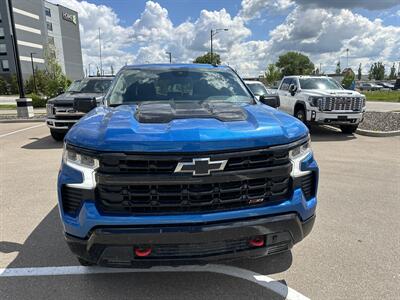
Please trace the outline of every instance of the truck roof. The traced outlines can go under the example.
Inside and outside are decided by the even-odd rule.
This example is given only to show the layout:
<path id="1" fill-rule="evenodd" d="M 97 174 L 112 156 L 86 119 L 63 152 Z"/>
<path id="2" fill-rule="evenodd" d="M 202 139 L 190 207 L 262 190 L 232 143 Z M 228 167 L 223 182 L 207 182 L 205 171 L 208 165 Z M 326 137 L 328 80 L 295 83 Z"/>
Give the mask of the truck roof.
<path id="1" fill-rule="evenodd" d="M 284 76 L 284 78 L 331 78 L 325 75 L 316 76 L 314 75 L 291 75 L 289 76 Z"/>
<path id="2" fill-rule="evenodd" d="M 167 69 L 174 68 L 183 68 L 198 69 L 202 68 L 202 69 L 206 68 L 213 69 L 228 69 L 229 67 L 224 65 L 220 65 L 202 64 L 193 63 L 187 64 L 172 64 L 167 63 L 163 64 L 146 64 L 128 65 L 122 68 L 125 69 L 138 69 L 136 68 L 145 69 L 152 69 L 156 68 L 158 69 L 163 68 Z"/>

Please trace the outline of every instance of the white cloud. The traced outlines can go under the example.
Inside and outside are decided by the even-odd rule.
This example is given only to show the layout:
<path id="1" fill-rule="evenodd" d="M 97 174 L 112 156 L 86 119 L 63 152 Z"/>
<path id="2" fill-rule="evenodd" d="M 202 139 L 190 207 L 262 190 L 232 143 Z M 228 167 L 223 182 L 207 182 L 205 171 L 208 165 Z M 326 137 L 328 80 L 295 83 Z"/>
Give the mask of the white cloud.
<path id="1" fill-rule="evenodd" d="M 345 49 L 349 49 L 351 66 L 361 63 L 366 67 L 373 61 L 380 60 L 386 62 L 398 60 L 398 50 L 400 46 L 400 26 L 385 26 L 380 19 L 372 20 L 345 9 L 323 8 L 322 1 L 311 0 L 316 8 L 297 4 L 290 0 L 243 0 L 241 9 L 237 16 L 232 16 L 224 9 L 217 11 L 202 10 L 197 19 L 174 25 L 168 14 L 168 10 L 156 2 L 148 1 L 140 17 L 131 25 L 123 26 L 114 11 L 109 7 L 76 0 L 51 0 L 78 11 L 80 22 L 84 64 L 98 64 L 98 27 L 102 29 L 103 51 L 103 60 L 106 71 L 113 64 L 115 70 L 127 63 L 164 63 L 169 61 L 166 51 L 172 52 L 173 62 L 191 62 L 196 57 L 210 50 L 210 29 L 229 28 L 228 32 L 223 31 L 216 35 L 214 41 L 214 50 L 221 55 L 222 61 L 229 64 L 244 76 L 257 76 L 271 63 L 275 62 L 278 56 L 287 51 L 300 51 L 309 55 L 316 64 L 322 63 L 325 67 L 330 66 L 329 71 L 333 71 L 339 57 L 345 58 Z M 276 13 L 288 15 L 282 23 L 274 28 L 264 40 L 250 40 L 252 33 L 247 22 L 254 17 Z M 360 5 L 358 1 L 354 0 L 351 5 Z M 299 4 L 303 0 L 296 0 Z"/>

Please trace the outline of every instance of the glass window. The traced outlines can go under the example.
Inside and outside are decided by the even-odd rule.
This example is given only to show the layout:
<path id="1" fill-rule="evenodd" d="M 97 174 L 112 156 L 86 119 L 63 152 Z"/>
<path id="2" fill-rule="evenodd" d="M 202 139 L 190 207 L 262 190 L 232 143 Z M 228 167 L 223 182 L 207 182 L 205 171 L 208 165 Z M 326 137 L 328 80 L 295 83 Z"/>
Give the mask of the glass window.
<path id="1" fill-rule="evenodd" d="M 6 44 L 0 44 L 0 54 L 7 54 L 7 49 Z"/>
<path id="2" fill-rule="evenodd" d="M 51 22 L 46 22 L 47 26 L 47 28 L 49 31 L 53 31 L 53 27 Z"/>
<path id="3" fill-rule="evenodd" d="M 4 38 L 5 34 L 4 36 L 4 28 L 0 27 L 0 39 Z"/>
<path id="4" fill-rule="evenodd" d="M 49 17 L 51 17 L 51 12 L 50 8 L 47 8 L 46 6 L 45 11 L 45 15 Z"/>
<path id="5" fill-rule="evenodd" d="M 7 60 L 2 60 L 2 67 L 3 71 L 9 71 L 9 61 Z"/>
<path id="6" fill-rule="evenodd" d="M 282 83 L 280 89 L 283 90 L 288 90 L 290 85 L 292 82 L 292 78 L 285 78 Z"/>
<path id="7" fill-rule="evenodd" d="M 301 77 L 300 82 L 301 89 L 319 89 L 323 90 L 334 89 L 343 89 L 343 87 L 338 83 L 336 81 L 329 78 L 302 78 Z"/>
<path id="8" fill-rule="evenodd" d="M 50 37 L 49 35 L 48 39 L 48 43 L 51 45 L 54 45 L 55 44 L 54 37 Z"/>
<path id="9" fill-rule="evenodd" d="M 113 79 L 114 78 L 106 79 L 85 78 L 77 83 L 77 84 L 74 83 L 68 90 L 69 92 L 76 93 L 103 93 L 107 91 L 110 86 Z"/>
<path id="10" fill-rule="evenodd" d="M 252 92 L 254 95 L 259 96 L 268 94 L 268 92 L 264 85 L 262 83 L 258 82 L 253 82 L 255 83 L 246 83 L 246 84 Z"/>
<path id="11" fill-rule="evenodd" d="M 191 68 L 185 69 L 182 68 L 138 69 L 133 68 L 122 71 L 116 79 L 112 89 L 107 96 L 107 100 L 112 105 L 118 105 L 128 103 L 146 101 L 161 101 L 165 100 L 170 101 L 219 101 L 253 103 L 253 100 L 245 87 L 236 74 L 228 69 Z"/>

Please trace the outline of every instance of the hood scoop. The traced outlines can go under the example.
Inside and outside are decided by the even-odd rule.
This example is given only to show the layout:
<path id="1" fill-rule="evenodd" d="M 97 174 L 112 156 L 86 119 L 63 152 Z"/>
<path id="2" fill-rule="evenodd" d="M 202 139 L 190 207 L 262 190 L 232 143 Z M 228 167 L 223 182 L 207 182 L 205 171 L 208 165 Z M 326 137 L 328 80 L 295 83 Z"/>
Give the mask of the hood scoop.
<path id="1" fill-rule="evenodd" d="M 174 120 L 179 119 L 202 118 L 213 118 L 224 122 L 243 121 L 247 119 L 247 115 L 245 110 L 237 104 L 224 101 L 147 101 L 139 104 L 135 112 L 135 118 L 140 123 L 168 123 Z"/>

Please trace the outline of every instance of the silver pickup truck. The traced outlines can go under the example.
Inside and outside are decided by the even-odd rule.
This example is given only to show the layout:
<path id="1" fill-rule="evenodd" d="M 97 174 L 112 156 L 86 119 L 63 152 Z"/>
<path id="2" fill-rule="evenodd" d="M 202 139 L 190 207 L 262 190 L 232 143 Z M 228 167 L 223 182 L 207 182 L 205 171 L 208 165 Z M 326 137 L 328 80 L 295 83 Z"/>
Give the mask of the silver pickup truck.
<path id="1" fill-rule="evenodd" d="M 81 80 L 74 81 L 66 92 L 48 101 L 46 106 L 47 112 L 46 124 L 50 129 L 51 136 L 58 141 L 62 140 L 67 132 L 85 113 L 82 113 L 75 110 L 74 105 L 74 101 L 77 99 L 95 99 L 97 103 L 100 103 L 103 97 L 109 88 L 114 77 L 88 77 Z"/>

